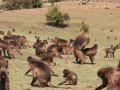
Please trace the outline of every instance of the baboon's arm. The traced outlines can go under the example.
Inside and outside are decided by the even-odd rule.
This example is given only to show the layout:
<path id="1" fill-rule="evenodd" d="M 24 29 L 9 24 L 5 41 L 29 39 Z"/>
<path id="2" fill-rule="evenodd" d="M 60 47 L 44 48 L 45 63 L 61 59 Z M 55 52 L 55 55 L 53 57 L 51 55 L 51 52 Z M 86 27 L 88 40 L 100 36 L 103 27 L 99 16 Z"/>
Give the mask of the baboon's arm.
<path id="1" fill-rule="evenodd" d="M 61 85 L 67 82 L 69 80 L 65 79 L 66 80 L 58 84 L 59 85 Z"/>
<path id="2" fill-rule="evenodd" d="M 103 81 L 103 84 L 96 88 L 95 90 L 100 90 L 108 86 L 106 85 L 108 84 L 107 81 Z"/>

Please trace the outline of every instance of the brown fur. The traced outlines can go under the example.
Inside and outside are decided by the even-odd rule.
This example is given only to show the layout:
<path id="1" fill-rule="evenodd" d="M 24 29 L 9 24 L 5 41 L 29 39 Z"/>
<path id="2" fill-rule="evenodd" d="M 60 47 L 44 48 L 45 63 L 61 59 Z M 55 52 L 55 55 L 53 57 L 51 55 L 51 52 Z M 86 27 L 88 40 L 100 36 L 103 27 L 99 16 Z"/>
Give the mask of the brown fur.
<path id="1" fill-rule="evenodd" d="M 53 56 L 58 56 L 56 57 L 62 58 L 62 57 L 59 51 L 60 49 L 58 45 L 53 45 L 55 44 L 51 45 L 47 48 L 47 53 L 49 53 Z"/>
<path id="2" fill-rule="evenodd" d="M 68 69 L 64 69 L 63 72 L 64 75 L 63 76 L 65 79 L 66 80 L 62 82 L 57 85 L 61 85 L 67 82 L 68 81 L 70 82 L 67 84 L 72 85 L 77 85 L 77 82 L 78 78 L 76 74 L 77 73 L 75 73 L 72 71 Z"/>
<path id="3" fill-rule="evenodd" d="M 3 40 L 0 40 L 0 47 L 3 51 L 5 58 L 6 56 L 6 50 L 9 58 L 13 57 L 14 59 L 14 56 L 12 48 L 13 48 L 15 47 L 8 42 Z M 15 48 L 20 55 L 21 53 Z"/>
<path id="4" fill-rule="evenodd" d="M 118 45 L 114 46 L 115 47 L 112 46 L 109 48 L 104 49 L 105 53 L 105 54 L 104 58 L 108 58 L 109 53 L 110 54 L 110 58 L 113 56 L 114 59 L 115 50 L 116 51 L 118 47 Z"/>
<path id="5" fill-rule="evenodd" d="M 9 79 L 8 72 L 6 68 L 2 67 L 1 69 L 0 67 L 0 90 L 10 90 L 9 83 Z"/>
<path id="6" fill-rule="evenodd" d="M 88 45 L 90 40 L 89 35 L 89 31 L 87 30 L 81 30 L 79 34 L 74 41 L 73 45 L 74 49 L 76 49 L 83 50 L 81 49 L 85 48 L 86 45 Z"/>
<path id="7" fill-rule="evenodd" d="M 88 55 L 90 59 L 92 64 L 94 63 L 94 58 L 97 53 L 98 45 L 97 44 L 93 44 L 95 45 L 90 48 L 86 48 L 82 49 L 82 51 L 87 57 Z"/>
<path id="8" fill-rule="evenodd" d="M 60 88 L 60 87 L 52 85 L 51 82 L 51 74 L 50 69 L 48 65 L 42 61 L 39 61 L 29 56 L 27 59 L 29 65 L 33 75 L 32 74 L 33 78 L 33 79 L 31 83 L 32 86 L 43 87 L 49 87 L 56 88 Z M 68 89 L 67 87 L 66 89 Z"/>
<path id="9" fill-rule="evenodd" d="M 86 57 L 84 53 L 81 51 L 77 49 L 74 50 L 74 55 L 77 63 L 82 64 L 86 63 L 85 62 Z"/>
<path id="10" fill-rule="evenodd" d="M 94 90 L 100 90 L 106 87 L 107 87 L 107 90 L 120 90 L 120 72 L 116 70 L 118 69 L 111 67 L 106 67 L 108 68 L 103 68 L 97 71 L 99 72 L 97 73 L 98 77 L 102 80 L 102 85 L 101 85 Z"/>
<path id="11" fill-rule="evenodd" d="M 46 43 L 42 42 L 37 44 L 36 43 L 35 50 L 36 56 L 40 57 L 44 55 L 46 52 Z"/>

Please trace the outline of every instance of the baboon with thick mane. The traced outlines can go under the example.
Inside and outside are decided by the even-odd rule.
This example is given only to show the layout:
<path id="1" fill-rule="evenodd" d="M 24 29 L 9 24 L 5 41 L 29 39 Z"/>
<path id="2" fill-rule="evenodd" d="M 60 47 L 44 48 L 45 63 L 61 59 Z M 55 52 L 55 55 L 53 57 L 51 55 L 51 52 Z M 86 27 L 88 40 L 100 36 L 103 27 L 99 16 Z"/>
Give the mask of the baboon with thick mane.
<path id="1" fill-rule="evenodd" d="M 75 72 L 72 71 L 68 69 L 64 69 L 63 72 L 64 75 L 63 76 L 65 79 L 66 80 L 62 82 L 57 85 L 61 85 L 67 82 L 68 81 L 69 82 L 68 85 L 77 85 L 77 82 L 78 78 Z"/>
<path id="2" fill-rule="evenodd" d="M 83 50 L 81 49 L 85 48 L 85 46 L 89 44 L 90 40 L 89 35 L 89 30 L 81 30 L 79 34 L 74 41 L 73 45 L 74 49 L 76 49 Z"/>
<path id="3" fill-rule="evenodd" d="M 102 80 L 102 85 L 101 85 L 94 90 L 100 90 L 106 87 L 107 87 L 107 90 L 120 90 L 120 70 L 119 72 L 116 68 L 110 67 L 105 67 L 107 68 L 103 68 L 99 70 L 98 71 L 97 73 L 98 77 Z"/>

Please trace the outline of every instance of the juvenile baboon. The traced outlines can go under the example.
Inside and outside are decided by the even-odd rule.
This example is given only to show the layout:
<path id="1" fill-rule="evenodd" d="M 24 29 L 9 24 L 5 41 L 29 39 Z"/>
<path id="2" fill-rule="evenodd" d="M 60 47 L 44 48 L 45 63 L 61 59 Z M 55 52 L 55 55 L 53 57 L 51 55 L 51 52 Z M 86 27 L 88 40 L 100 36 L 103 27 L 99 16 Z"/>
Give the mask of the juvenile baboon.
<path id="1" fill-rule="evenodd" d="M 0 90 L 10 90 L 9 83 L 9 78 L 7 69 L 3 67 L 1 67 L 0 70 Z"/>
<path id="2" fill-rule="evenodd" d="M 90 48 L 86 48 L 82 49 L 82 51 L 87 57 L 88 55 L 90 59 L 92 64 L 94 63 L 94 58 L 97 53 L 98 45 L 96 44 L 94 44 L 94 46 Z"/>
<path id="3" fill-rule="evenodd" d="M 67 82 L 68 81 L 69 82 L 68 85 L 77 85 L 77 82 L 78 78 L 75 72 L 72 71 L 68 69 L 64 69 L 63 72 L 64 75 L 63 76 L 65 79 L 66 80 L 62 82 L 57 85 L 61 85 Z"/>
<path id="4" fill-rule="evenodd" d="M 53 56 L 50 54 L 46 54 L 42 56 L 44 57 L 40 58 L 42 59 L 40 60 L 45 62 L 50 66 L 55 66 L 56 64 L 53 60 Z"/>
<path id="5" fill-rule="evenodd" d="M 51 55 L 61 58 L 62 58 L 62 57 L 59 51 L 60 51 L 60 47 L 57 45 L 53 45 L 55 44 L 51 45 L 47 48 L 47 53 L 51 53 Z"/>
<path id="6" fill-rule="evenodd" d="M 52 85 L 51 82 L 51 74 L 50 69 L 48 65 L 42 61 L 39 61 L 29 56 L 27 59 L 29 65 L 32 72 L 33 79 L 31 83 L 32 86 L 43 87 L 47 87 L 58 88 L 62 88 L 57 86 Z M 67 87 L 62 87 L 63 88 L 70 89 Z"/>
<path id="7" fill-rule="evenodd" d="M 118 48 L 118 45 L 114 46 L 115 47 L 112 46 L 109 48 L 104 49 L 105 53 L 105 54 L 104 58 L 108 58 L 109 53 L 110 55 L 110 59 L 113 55 L 113 59 L 114 57 L 115 52 Z"/>
<path id="8" fill-rule="evenodd" d="M 101 85 L 94 90 L 100 90 L 106 87 L 107 87 L 107 90 L 120 90 L 120 73 L 116 68 L 110 67 L 105 67 L 107 68 L 103 68 L 99 70 L 98 70 L 97 74 L 100 79 L 102 80 L 102 85 Z"/>
<path id="9" fill-rule="evenodd" d="M 76 49 L 83 50 L 81 49 L 85 48 L 86 45 L 88 45 L 90 40 L 89 35 L 89 30 L 81 30 L 79 34 L 74 41 L 73 45 L 74 49 Z"/>
<path id="10" fill-rule="evenodd" d="M 69 42 L 66 40 L 56 37 L 53 39 L 52 39 L 51 43 L 52 41 L 54 45 L 55 44 L 59 46 L 62 45 L 69 45 Z"/>
<path id="11" fill-rule="evenodd" d="M 23 54 L 19 53 L 21 52 L 17 50 L 19 49 L 17 49 L 12 45 L 10 45 L 12 44 L 8 42 L 3 40 L 0 40 L 0 47 L 3 51 L 5 58 L 6 56 L 6 51 L 7 53 L 9 58 L 13 57 L 14 59 L 14 56 L 12 48 L 15 48 L 17 52 L 21 55 Z"/>
<path id="12" fill-rule="evenodd" d="M 44 55 L 46 52 L 46 43 L 42 42 L 37 44 L 36 43 L 35 50 L 36 56 L 40 57 Z"/>

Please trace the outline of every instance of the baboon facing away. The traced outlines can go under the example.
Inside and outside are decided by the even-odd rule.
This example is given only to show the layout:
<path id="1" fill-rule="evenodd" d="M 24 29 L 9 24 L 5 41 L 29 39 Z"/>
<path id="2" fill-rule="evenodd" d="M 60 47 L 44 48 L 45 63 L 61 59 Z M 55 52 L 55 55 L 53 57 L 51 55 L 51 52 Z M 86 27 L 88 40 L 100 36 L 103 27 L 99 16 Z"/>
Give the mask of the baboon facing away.
<path id="1" fill-rule="evenodd" d="M 85 48 L 86 45 L 88 45 L 90 40 L 89 35 L 89 30 L 81 30 L 79 34 L 74 41 L 73 45 L 74 49 L 76 49 L 83 50 L 81 49 Z"/>
<path id="2" fill-rule="evenodd" d="M 57 85 L 61 85 L 67 82 L 68 81 L 69 82 L 68 85 L 77 85 L 77 82 L 78 78 L 76 74 L 77 73 L 75 73 L 72 71 L 68 69 L 64 69 L 63 72 L 64 75 L 63 76 L 65 79 L 66 80 L 62 82 Z"/>

